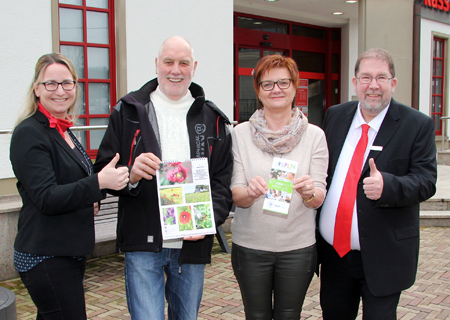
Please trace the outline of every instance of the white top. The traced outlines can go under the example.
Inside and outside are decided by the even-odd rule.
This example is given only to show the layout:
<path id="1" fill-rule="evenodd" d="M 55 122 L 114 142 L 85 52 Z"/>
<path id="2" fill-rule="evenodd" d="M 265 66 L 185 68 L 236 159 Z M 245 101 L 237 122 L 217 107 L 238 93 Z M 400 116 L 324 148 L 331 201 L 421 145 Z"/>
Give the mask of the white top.
<path id="1" fill-rule="evenodd" d="M 183 160 L 190 159 L 190 150 L 189 137 L 186 122 L 186 115 L 195 100 L 192 96 L 189 89 L 185 96 L 176 101 L 171 100 L 164 95 L 159 86 L 149 95 L 154 107 L 157 119 L 160 137 L 162 161 L 175 160 Z"/>
<path id="2" fill-rule="evenodd" d="M 319 222 L 319 230 L 323 238 L 331 245 L 333 245 L 335 222 L 337 209 L 340 198 L 347 173 L 354 151 L 362 133 L 362 125 L 366 123 L 361 113 L 359 104 L 349 130 L 334 171 L 334 175 L 321 211 Z M 364 157 L 362 169 L 381 125 L 388 110 L 389 105 L 369 123 L 368 142 Z M 356 207 L 356 199 L 353 211 L 351 234 L 351 249 L 356 250 L 360 250 L 359 233 Z"/>
<path id="3" fill-rule="evenodd" d="M 252 249 L 276 252 L 284 252 L 308 247 L 315 243 L 315 225 L 316 210 L 305 206 L 299 193 L 294 190 L 287 215 L 263 210 L 264 195 L 260 197 L 248 208 L 236 207 L 235 216 L 232 222 L 232 239 L 234 243 Z M 247 188 L 249 181 L 257 175 L 262 177 L 268 182 L 274 156 L 299 162 L 296 177 L 309 174 L 314 181 L 316 187 L 326 193 L 326 182 L 328 159 L 328 151 L 324 132 L 316 126 L 309 124 L 297 146 L 290 152 L 286 154 L 273 154 L 263 151 L 253 142 L 250 123 L 246 122 L 235 127 L 232 132 L 234 162 L 231 189 L 239 186 Z"/>

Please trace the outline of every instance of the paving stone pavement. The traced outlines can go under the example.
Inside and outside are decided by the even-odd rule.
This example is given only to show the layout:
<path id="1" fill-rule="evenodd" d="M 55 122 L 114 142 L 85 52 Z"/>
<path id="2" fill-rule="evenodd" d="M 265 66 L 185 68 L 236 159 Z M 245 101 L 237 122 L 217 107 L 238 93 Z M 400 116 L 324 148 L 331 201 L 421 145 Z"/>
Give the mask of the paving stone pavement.
<path id="1" fill-rule="evenodd" d="M 428 227 L 421 229 L 421 244 L 419 264 L 416 284 L 402 294 L 398 311 L 398 319 L 405 320 L 440 319 L 450 319 L 450 228 Z M 130 319 L 127 309 L 123 276 L 124 260 L 123 255 L 115 254 L 106 257 L 93 259 L 88 261 L 85 282 L 85 290 L 88 319 Z M 204 292 L 198 319 L 245 319 L 239 288 L 232 271 L 230 260 L 230 255 L 221 252 L 216 243 L 213 250 L 212 264 L 206 267 Z M 8 288 L 16 294 L 16 303 L 18 319 L 35 319 L 35 308 L 19 278 L 0 282 L 0 286 Z M 315 276 L 308 291 L 303 308 L 302 319 L 314 320 L 321 319 L 321 311 L 319 303 L 319 279 Z M 357 319 L 362 319 L 360 314 Z"/>

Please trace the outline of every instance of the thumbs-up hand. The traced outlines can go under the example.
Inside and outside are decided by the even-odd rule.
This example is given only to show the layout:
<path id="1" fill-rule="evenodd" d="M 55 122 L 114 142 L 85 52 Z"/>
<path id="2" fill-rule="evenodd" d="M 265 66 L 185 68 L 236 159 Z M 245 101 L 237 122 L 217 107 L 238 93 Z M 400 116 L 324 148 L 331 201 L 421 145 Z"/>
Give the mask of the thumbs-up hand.
<path id="1" fill-rule="evenodd" d="M 381 196 L 383 191 L 384 183 L 383 178 L 381 174 L 378 170 L 376 166 L 373 158 L 369 159 L 370 172 L 370 176 L 365 178 L 363 181 L 363 188 L 366 195 L 368 199 L 374 200 L 378 200 Z"/>
<path id="2" fill-rule="evenodd" d="M 120 190 L 126 187 L 129 181 L 128 172 L 128 167 L 120 167 L 116 168 L 116 165 L 120 157 L 117 152 L 115 156 L 98 174 L 98 178 L 99 184 L 100 189 L 105 189 Z"/>

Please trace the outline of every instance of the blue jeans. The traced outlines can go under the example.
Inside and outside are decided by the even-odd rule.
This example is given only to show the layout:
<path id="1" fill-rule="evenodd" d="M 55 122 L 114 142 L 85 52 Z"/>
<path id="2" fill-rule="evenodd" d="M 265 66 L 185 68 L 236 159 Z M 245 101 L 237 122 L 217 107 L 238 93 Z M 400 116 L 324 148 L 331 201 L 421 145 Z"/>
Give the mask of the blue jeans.
<path id="1" fill-rule="evenodd" d="M 132 320 L 165 319 L 164 312 L 165 306 L 164 293 L 168 304 L 168 316 L 169 320 L 193 320 L 197 318 L 203 291 L 205 264 L 187 264 L 179 265 L 178 260 L 180 255 L 181 249 L 169 249 L 163 248 L 161 252 L 125 252 L 125 279 L 128 309 Z M 166 275 L 166 282 L 164 274 Z"/>

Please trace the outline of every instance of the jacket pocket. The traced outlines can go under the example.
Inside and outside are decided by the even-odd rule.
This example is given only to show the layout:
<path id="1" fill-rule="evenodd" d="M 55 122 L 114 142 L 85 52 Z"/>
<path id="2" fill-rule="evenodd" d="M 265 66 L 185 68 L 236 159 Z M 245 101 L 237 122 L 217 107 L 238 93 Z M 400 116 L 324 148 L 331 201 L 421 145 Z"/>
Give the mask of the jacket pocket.
<path id="1" fill-rule="evenodd" d="M 401 159 L 394 159 L 389 161 L 387 167 L 387 172 L 392 173 L 398 176 L 408 175 L 409 165 L 410 159 L 408 158 L 403 158 Z"/>
<path id="2" fill-rule="evenodd" d="M 419 237 L 420 231 L 418 226 L 407 226 L 409 227 L 399 228 L 395 229 L 394 231 L 396 239 L 399 240 L 407 239 L 408 238 Z"/>

